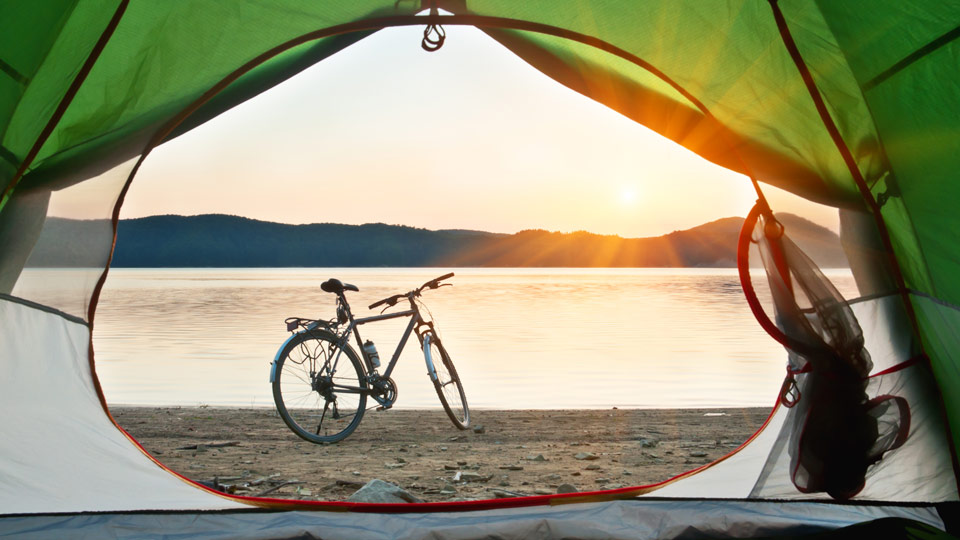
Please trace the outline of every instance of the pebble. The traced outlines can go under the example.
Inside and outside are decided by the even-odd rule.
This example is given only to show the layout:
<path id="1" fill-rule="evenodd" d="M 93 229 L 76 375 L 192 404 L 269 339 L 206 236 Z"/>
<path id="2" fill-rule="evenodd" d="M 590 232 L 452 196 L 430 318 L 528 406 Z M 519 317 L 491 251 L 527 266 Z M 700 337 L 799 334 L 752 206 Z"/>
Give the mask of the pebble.
<path id="1" fill-rule="evenodd" d="M 640 438 L 636 440 L 642 448 L 651 448 L 656 447 L 659 443 L 659 441 L 655 439 L 644 438 Z"/>
<path id="2" fill-rule="evenodd" d="M 557 494 L 571 493 L 575 493 L 579 491 L 571 484 L 565 483 L 557 486 Z"/>
<path id="3" fill-rule="evenodd" d="M 699 452 L 691 452 L 689 455 L 692 457 L 706 457 L 707 455 L 707 453 L 705 452 L 701 452 L 697 451 Z"/>
<path id="4" fill-rule="evenodd" d="M 477 434 L 484 434 L 485 432 L 485 427 L 482 425 L 477 425 L 473 427 L 473 432 Z"/>
<path id="5" fill-rule="evenodd" d="M 517 465 L 507 465 L 505 466 L 501 466 L 498 468 L 502 470 L 519 471 L 525 469 L 521 466 Z"/>
<path id="6" fill-rule="evenodd" d="M 600 457 L 591 452 L 581 452 L 576 454 L 575 454 L 574 458 L 578 460 L 596 460 Z"/>
<path id="7" fill-rule="evenodd" d="M 527 460 L 540 462 L 549 461 L 541 454 L 540 454 L 533 456 L 534 455 L 528 456 L 527 455 Z"/>
<path id="8" fill-rule="evenodd" d="M 396 485 L 377 479 L 373 479 L 347 498 L 347 501 L 354 502 L 389 503 L 418 502 L 424 502 Z"/>
<path id="9" fill-rule="evenodd" d="M 454 479 L 455 481 L 459 480 L 465 482 L 485 482 L 491 479 L 493 475 L 482 475 L 477 473 L 463 472 L 458 472 Z"/>
<path id="10" fill-rule="evenodd" d="M 554 474 L 547 475 L 545 478 L 548 481 L 558 481 L 562 479 L 562 476 L 559 474 L 554 473 Z"/>
<path id="11" fill-rule="evenodd" d="M 542 495 L 550 495 L 555 493 L 551 490 L 543 488 L 536 488 L 534 491 L 535 494 Z"/>
<path id="12" fill-rule="evenodd" d="M 602 468 L 600 466 L 595 464 L 593 464 L 586 466 L 585 469 L 586 470 L 592 471 L 599 470 Z"/>

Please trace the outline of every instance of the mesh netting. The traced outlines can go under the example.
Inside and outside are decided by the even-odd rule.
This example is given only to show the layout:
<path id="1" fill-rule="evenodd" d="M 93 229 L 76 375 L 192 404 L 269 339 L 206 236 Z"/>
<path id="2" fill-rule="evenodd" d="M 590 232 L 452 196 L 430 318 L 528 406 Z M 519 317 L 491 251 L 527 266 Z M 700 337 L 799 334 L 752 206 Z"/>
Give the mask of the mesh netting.
<path id="1" fill-rule="evenodd" d="M 902 397 L 868 394 L 868 377 L 873 367 L 872 357 L 864 346 L 864 333 L 850 305 L 811 260 L 785 234 L 783 227 L 771 216 L 755 211 L 756 221 L 744 224 L 745 232 L 750 227 L 751 241 L 759 246 L 774 306 L 775 327 L 767 322 L 768 331 L 788 349 L 788 373 L 782 389 L 781 402 L 790 409 L 777 451 L 772 452 L 771 464 L 785 447 L 790 457 L 789 477 L 796 489 L 804 493 L 825 492 L 838 500 L 853 497 L 864 488 L 868 468 L 881 459 L 884 453 L 903 445 L 909 430 L 910 407 Z M 763 484 L 771 471 L 767 470 L 758 484 Z"/>

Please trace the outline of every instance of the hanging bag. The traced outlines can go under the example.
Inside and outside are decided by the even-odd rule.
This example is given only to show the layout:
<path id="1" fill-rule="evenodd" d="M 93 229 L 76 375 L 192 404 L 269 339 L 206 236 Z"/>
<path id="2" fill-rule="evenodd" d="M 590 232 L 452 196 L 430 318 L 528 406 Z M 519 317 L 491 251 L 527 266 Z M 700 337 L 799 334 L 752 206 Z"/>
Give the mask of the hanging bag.
<path id="1" fill-rule="evenodd" d="M 759 201 L 743 223 L 738 246 L 738 265 L 741 283 L 751 309 L 763 328 L 788 350 L 788 372 L 781 390 L 780 402 L 790 410 L 784 429 L 789 429 L 790 478 L 795 487 L 803 493 L 826 492 L 833 498 L 846 500 L 863 490 L 868 467 L 881 459 L 884 453 L 903 444 L 909 432 L 910 419 L 907 401 L 897 396 L 880 396 L 871 400 L 866 391 L 872 362 L 866 349 L 860 325 L 846 301 L 812 261 L 785 234 L 782 226 Z M 759 246 L 773 301 L 776 323 L 770 320 L 756 295 L 749 275 L 749 250 L 752 243 Z M 892 415 L 899 417 L 884 424 L 897 426 L 894 432 L 881 434 L 878 429 L 878 418 Z"/>

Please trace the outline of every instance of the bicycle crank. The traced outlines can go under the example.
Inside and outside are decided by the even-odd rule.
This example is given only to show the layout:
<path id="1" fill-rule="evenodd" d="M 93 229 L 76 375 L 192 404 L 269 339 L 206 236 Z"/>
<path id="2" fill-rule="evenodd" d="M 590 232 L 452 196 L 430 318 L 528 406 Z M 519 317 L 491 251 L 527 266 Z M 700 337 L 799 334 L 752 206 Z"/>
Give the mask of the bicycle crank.
<path id="1" fill-rule="evenodd" d="M 376 376 L 367 381 L 371 387 L 371 396 L 380 404 L 376 409 L 380 411 L 391 408 L 397 399 L 398 393 L 397 387 L 395 381 L 391 378 L 384 378 Z"/>

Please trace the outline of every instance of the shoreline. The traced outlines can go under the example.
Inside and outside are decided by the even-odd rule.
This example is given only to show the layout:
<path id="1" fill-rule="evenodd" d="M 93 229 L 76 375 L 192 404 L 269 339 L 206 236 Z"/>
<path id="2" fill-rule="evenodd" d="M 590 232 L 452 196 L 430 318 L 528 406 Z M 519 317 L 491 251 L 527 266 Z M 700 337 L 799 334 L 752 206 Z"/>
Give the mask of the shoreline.
<path id="1" fill-rule="evenodd" d="M 116 421 L 162 464 L 191 479 L 239 495 L 326 501 L 345 500 L 369 480 L 378 479 L 398 485 L 423 502 L 469 500 L 558 493 L 558 489 L 586 491 L 652 484 L 711 462 L 734 450 L 763 424 L 771 408 L 623 409 L 528 409 L 520 410 L 472 409 L 472 429 L 461 431 L 454 427 L 441 409 L 396 409 L 368 412 L 355 432 L 339 444 L 317 445 L 300 439 L 289 430 L 272 407 L 175 406 L 109 406 Z"/>

